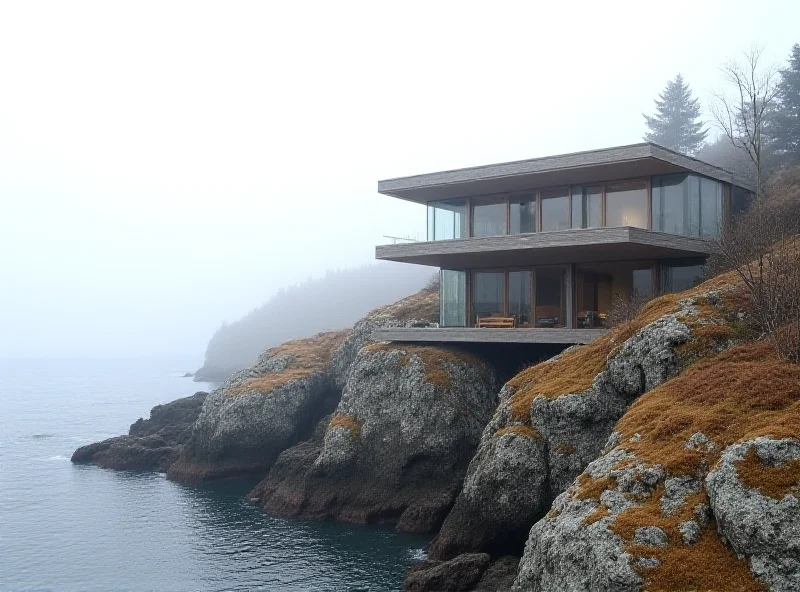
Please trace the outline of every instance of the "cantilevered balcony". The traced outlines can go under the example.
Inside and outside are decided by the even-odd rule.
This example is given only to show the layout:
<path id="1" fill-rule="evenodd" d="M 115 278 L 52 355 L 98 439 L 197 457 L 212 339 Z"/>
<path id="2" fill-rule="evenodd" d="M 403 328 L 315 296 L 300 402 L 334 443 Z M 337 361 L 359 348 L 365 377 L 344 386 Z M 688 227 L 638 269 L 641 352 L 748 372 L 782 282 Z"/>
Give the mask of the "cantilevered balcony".
<path id="1" fill-rule="evenodd" d="M 420 264 L 450 269 L 502 267 L 606 261 L 630 261 L 648 259 L 687 258 L 706 257 L 714 250 L 714 242 L 703 238 L 684 236 L 631 227 L 570 229 L 568 230 L 409 243 L 376 246 L 376 259 Z"/>

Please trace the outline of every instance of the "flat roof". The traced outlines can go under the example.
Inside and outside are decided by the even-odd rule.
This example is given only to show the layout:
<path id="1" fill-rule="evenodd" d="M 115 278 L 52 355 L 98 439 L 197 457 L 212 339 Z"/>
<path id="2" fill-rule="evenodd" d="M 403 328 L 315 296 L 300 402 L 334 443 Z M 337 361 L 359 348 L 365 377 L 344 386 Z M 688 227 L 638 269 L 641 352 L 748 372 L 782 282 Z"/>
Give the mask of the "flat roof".
<path id="1" fill-rule="evenodd" d="M 378 181 L 378 193 L 420 203 L 443 199 L 497 194 L 536 188 L 573 184 L 599 183 L 655 175 L 688 172 L 702 175 L 751 190 L 751 185 L 731 172 L 649 142 L 489 165 L 450 170 Z"/>
<path id="2" fill-rule="evenodd" d="M 645 260 L 649 259 L 705 257 L 715 250 L 714 242 L 701 238 L 684 236 L 631 227 L 603 227 L 588 229 L 579 229 L 496 236 L 382 245 L 376 247 L 376 259 L 419 264 L 451 269 L 524 266 L 531 265 Z"/>
<path id="3" fill-rule="evenodd" d="M 542 328 L 491 329 L 479 328 L 378 328 L 373 332 L 372 339 L 378 341 L 445 343 L 499 343 L 571 345 L 590 343 L 606 333 L 607 329 L 564 329 Z"/>

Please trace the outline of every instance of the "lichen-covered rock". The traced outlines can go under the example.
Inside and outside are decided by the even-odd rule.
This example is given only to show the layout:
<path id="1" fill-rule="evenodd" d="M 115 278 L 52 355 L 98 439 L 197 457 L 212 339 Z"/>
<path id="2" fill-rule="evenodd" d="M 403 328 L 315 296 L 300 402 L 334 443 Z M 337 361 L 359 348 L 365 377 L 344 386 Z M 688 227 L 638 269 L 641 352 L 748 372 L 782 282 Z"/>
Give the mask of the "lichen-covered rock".
<path id="1" fill-rule="evenodd" d="M 183 446 L 190 438 L 194 424 L 198 417 L 207 393 L 199 392 L 192 396 L 179 399 L 153 408 L 148 419 L 141 418 L 130 426 L 129 434 L 109 439 L 78 448 L 72 456 L 72 463 L 90 463 L 105 468 L 124 470 L 153 470 L 165 472 L 178 457 Z"/>
<path id="2" fill-rule="evenodd" d="M 364 318 L 357 322 L 334 354 L 331 365 L 335 384 L 338 390 L 343 390 L 346 384 L 350 368 L 361 348 L 371 342 L 375 329 L 389 327 L 404 327 L 427 324 L 439 321 L 439 291 L 426 289 L 392 304 L 373 310 Z"/>
<path id="3" fill-rule="evenodd" d="M 195 425 L 191 438 L 184 448 L 180 457 L 169 469 L 168 478 L 183 482 L 195 482 L 241 474 L 264 472 L 270 467 L 281 452 L 308 435 L 318 420 L 334 408 L 339 398 L 330 369 L 331 356 L 344 337 L 344 332 L 320 334 L 313 338 L 289 342 L 264 353 L 254 365 L 231 376 L 226 383 L 208 396 Z"/>
<path id="4" fill-rule="evenodd" d="M 489 419 L 496 402 L 495 373 L 478 358 L 455 350 L 442 348 L 376 344 L 362 348 L 350 371 L 343 396 L 326 430 L 319 454 L 313 460 L 291 471 L 283 470 L 283 458 L 251 494 L 268 512 L 313 517 L 329 517 L 358 522 L 396 522 L 401 530 L 424 532 L 438 526 L 451 505 L 479 439 L 482 428 Z"/>
<path id="5" fill-rule="evenodd" d="M 758 438 L 725 448 L 717 468 L 707 475 L 706 484 L 713 513 L 716 518 L 719 531 L 737 553 L 749 559 L 751 571 L 773 591 L 778 592 L 800 589 L 800 442 L 790 439 Z"/>
<path id="6" fill-rule="evenodd" d="M 671 314 L 641 328 L 616 347 L 611 343 L 583 347 L 597 349 L 601 371 L 585 387 L 580 380 L 570 383 L 561 376 L 573 371 L 586 350 L 571 350 L 534 368 L 538 374 L 526 382 L 515 377 L 501 392 L 501 404 L 483 433 L 478 452 L 470 465 L 463 489 L 431 548 L 431 558 L 446 559 L 463 552 L 487 550 L 493 553 L 519 552 L 533 523 L 546 511 L 554 497 L 561 493 L 601 450 L 616 422 L 634 398 L 677 373 L 676 347 L 690 339 L 690 329 Z M 565 390 L 577 385 L 577 390 L 548 393 L 541 386 L 549 378 Z M 610 350 L 605 356 L 601 347 Z"/>
<path id="7" fill-rule="evenodd" d="M 770 343 L 757 341 L 736 346 L 696 362 L 683 372 L 639 398 L 618 422 L 602 454 L 556 499 L 550 511 L 532 527 L 514 589 L 519 592 L 526 590 L 735 590 L 741 592 L 797 590 L 800 519 L 800 423 L 800 366 L 775 359 Z M 785 437 L 760 435 L 779 433 Z"/>

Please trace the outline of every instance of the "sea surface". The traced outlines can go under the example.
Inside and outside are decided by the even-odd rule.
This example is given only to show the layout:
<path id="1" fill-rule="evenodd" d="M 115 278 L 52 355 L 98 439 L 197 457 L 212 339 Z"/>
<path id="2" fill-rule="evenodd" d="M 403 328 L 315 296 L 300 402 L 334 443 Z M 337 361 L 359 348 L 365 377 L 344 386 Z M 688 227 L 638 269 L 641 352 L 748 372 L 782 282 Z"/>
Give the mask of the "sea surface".
<path id="1" fill-rule="evenodd" d="M 156 473 L 119 472 L 71 464 L 70 455 L 81 445 L 124 433 L 139 416 L 147 417 L 152 406 L 212 387 L 181 376 L 198 365 L 196 359 L 50 360 L 0 360 L 0 590 L 73 591 L 219 591 L 228 590 L 301 591 L 305 590 L 374 591 L 400 590 L 405 569 L 422 555 L 428 538 L 398 533 L 392 529 L 325 522 L 298 522 L 268 516 L 244 500 L 253 482 L 227 482 L 210 486 L 192 487 L 175 484 Z"/>

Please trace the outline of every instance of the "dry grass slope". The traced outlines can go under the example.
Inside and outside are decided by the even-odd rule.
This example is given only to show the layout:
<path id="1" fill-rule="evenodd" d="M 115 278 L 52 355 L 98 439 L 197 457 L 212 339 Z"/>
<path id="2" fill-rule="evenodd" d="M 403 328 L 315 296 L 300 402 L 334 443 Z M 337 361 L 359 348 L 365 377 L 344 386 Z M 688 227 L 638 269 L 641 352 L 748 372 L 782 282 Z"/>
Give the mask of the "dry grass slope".
<path id="1" fill-rule="evenodd" d="M 800 439 L 800 366 L 777 360 L 773 347 L 765 340 L 740 345 L 698 361 L 682 374 L 639 398 L 616 426 L 626 449 L 647 465 L 661 464 L 669 475 L 705 475 L 718 460 L 723 449 L 731 444 L 764 436 Z M 763 586 L 754 579 L 744 559 L 739 559 L 719 540 L 714 523 L 704 526 L 699 542 L 685 546 L 678 525 L 692 518 L 695 506 L 709 503 L 704 489 L 690 497 L 673 515 L 665 516 L 661 510 L 662 485 L 652 496 L 636 500 L 641 504 L 618 515 L 609 528 L 623 539 L 626 549 L 634 558 L 655 557 L 661 564 L 655 568 L 636 568 L 645 581 L 645 590 L 763 590 Z M 744 483 L 774 497 L 796 492 L 800 483 L 800 463 L 795 462 L 775 467 L 765 467 L 754 453 L 737 467 Z M 667 534 L 670 543 L 664 548 L 638 546 L 634 542 L 635 529 L 642 526 L 658 526 Z M 614 486 L 605 479 L 595 481 L 582 475 L 575 495 L 582 499 L 598 499 L 604 490 Z M 686 449 L 686 442 L 696 432 L 703 432 L 714 444 L 713 449 Z M 601 505 L 590 518 L 595 522 L 605 513 Z"/>
<path id="2" fill-rule="evenodd" d="M 333 354 L 346 337 L 347 331 L 320 333 L 315 337 L 290 341 L 267 351 L 273 357 L 286 355 L 291 356 L 291 362 L 283 371 L 268 374 L 245 381 L 229 388 L 225 393 L 229 396 L 235 396 L 254 391 L 267 395 L 275 389 L 291 381 L 307 377 L 324 370 L 330 365 Z"/>
<path id="3" fill-rule="evenodd" d="M 735 338 L 737 333 L 727 317 L 739 308 L 739 293 L 730 289 L 738 284 L 735 275 L 730 273 L 713 278 L 683 293 L 663 295 L 649 302 L 634 320 L 612 329 L 609 333 L 590 344 L 567 351 L 556 359 L 535 365 L 514 376 L 507 384 L 514 393 L 511 399 L 512 414 L 517 421 L 529 421 L 529 412 L 532 401 L 538 396 L 553 398 L 589 389 L 595 376 L 606 368 L 607 358 L 623 343 L 640 329 L 665 315 L 678 312 L 681 308 L 678 301 L 689 298 L 699 298 L 698 316 L 679 318 L 693 329 L 693 340 L 678 350 L 686 364 L 707 353 L 715 351 L 719 342 Z M 723 307 L 718 307 L 703 303 L 701 295 L 719 287 L 728 290 L 722 295 Z"/>

